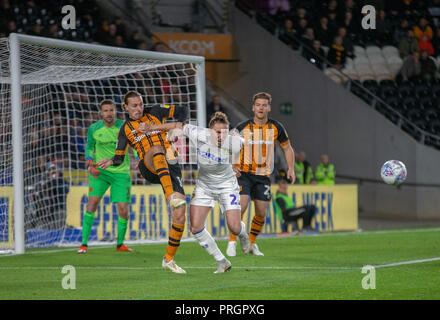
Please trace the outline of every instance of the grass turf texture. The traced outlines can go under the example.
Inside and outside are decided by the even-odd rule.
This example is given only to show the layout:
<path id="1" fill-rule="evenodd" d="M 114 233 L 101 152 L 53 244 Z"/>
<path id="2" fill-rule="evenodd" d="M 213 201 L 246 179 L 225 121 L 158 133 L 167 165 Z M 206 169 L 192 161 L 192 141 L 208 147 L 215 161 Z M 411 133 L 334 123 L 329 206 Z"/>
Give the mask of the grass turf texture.
<path id="1" fill-rule="evenodd" d="M 363 290 L 361 284 L 364 276 L 360 269 L 366 265 L 383 265 L 407 261 L 440 257 L 440 229 L 425 229 L 382 232 L 349 233 L 309 236 L 258 238 L 258 244 L 265 257 L 248 256 L 238 252 L 236 257 L 229 258 L 232 263 L 232 271 L 224 274 L 212 274 L 216 269 L 216 262 L 195 242 L 183 242 L 176 256 L 176 262 L 187 271 L 186 275 L 174 274 L 161 268 L 161 261 L 167 244 L 132 245 L 136 252 L 116 252 L 114 247 L 90 247 L 88 254 L 80 255 L 76 253 L 77 248 L 65 248 L 29 250 L 23 255 L 0 257 L 0 299 L 166 299 L 171 300 L 210 299 L 268 300 L 319 299 L 440 299 L 440 260 L 428 262 L 376 268 L 376 290 Z M 64 290 L 61 285 L 64 275 L 61 271 L 66 264 L 76 267 L 76 290 Z M 225 253 L 227 240 L 219 240 L 218 245 Z"/>

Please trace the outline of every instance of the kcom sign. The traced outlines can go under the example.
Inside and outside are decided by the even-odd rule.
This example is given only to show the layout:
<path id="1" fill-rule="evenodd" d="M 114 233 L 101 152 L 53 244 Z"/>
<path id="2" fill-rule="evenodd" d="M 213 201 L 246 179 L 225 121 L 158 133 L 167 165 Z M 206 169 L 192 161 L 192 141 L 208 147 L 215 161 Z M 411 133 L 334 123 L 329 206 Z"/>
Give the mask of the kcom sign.
<path id="1" fill-rule="evenodd" d="M 169 47 L 171 51 L 181 54 L 198 55 L 204 56 L 207 59 L 232 59 L 232 39 L 231 35 L 223 34 L 206 34 L 184 33 L 175 34 L 171 33 L 158 33 L 155 34 L 157 41 L 162 41 Z"/>
<path id="2" fill-rule="evenodd" d="M 168 45 L 173 51 L 184 54 L 188 54 L 201 55 L 205 56 L 206 54 L 215 55 L 215 48 L 214 41 L 207 42 L 203 40 L 191 40 L 193 41 L 185 40 L 169 40 Z"/>

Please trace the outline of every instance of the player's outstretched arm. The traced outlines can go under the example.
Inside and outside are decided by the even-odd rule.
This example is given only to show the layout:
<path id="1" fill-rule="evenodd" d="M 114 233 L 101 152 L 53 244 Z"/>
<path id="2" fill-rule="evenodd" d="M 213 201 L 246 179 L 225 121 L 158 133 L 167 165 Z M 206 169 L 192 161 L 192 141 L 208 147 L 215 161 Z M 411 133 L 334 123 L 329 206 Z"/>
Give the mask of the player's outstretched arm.
<path id="1" fill-rule="evenodd" d="M 140 123 L 139 127 L 136 131 L 140 132 L 141 133 L 146 133 L 154 131 L 165 131 L 175 129 L 182 129 L 183 125 L 181 122 L 173 122 L 155 125 L 150 125 L 146 123 L 142 122 L 143 123 Z"/>
<path id="2" fill-rule="evenodd" d="M 295 157 L 293 148 L 292 147 L 290 143 L 288 143 L 284 145 L 283 144 L 282 148 L 285 154 L 286 160 L 288 164 L 287 179 L 293 184 L 295 181 L 294 162 Z"/>

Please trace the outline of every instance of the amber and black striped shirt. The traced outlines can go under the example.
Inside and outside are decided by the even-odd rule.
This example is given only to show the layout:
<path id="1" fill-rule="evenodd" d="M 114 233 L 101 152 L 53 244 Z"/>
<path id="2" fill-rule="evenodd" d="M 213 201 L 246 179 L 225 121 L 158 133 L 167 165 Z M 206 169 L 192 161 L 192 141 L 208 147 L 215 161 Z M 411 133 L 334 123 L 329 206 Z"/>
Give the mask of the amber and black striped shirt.
<path id="1" fill-rule="evenodd" d="M 275 142 L 277 141 L 282 147 L 290 143 L 287 132 L 283 126 L 279 121 L 272 119 L 268 119 L 267 123 L 263 125 L 258 125 L 254 123 L 253 118 L 239 123 L 236 128 L 244 138 L 245 142 L 242 147 L 238 164 L 242 172 L 246 172 L 257 175 L 265 176 L 269 176 L 273 170 L 274 160 Z"/>
<path id="2" fill-rule="evenodd" d="M 185 121 L 187 117 L 188 111 L 186 107 L 177 107 L 173 105 L 156 105 L 145 109 L 144 114 L 141 119 L 137 120 L 127 119 L 122 126 L 119 132 L 115 155 L 112 160 L 114 166 L 119 165 L 123 160 L 126 154 L 128 146 L 129 145 L 135 149 L 138 155 L 140 160 L 144 159 L 146 152 L 153 146 L 159 145 L 168 151 L 171 144 L 167 139 L 167 131 L 154 131 L 144 134 L 136 131 L 139 127 L 140 123 L 144 122 L 148 124 L 155 125 L 164 123 L 171 118 L 181 122 Z"/>

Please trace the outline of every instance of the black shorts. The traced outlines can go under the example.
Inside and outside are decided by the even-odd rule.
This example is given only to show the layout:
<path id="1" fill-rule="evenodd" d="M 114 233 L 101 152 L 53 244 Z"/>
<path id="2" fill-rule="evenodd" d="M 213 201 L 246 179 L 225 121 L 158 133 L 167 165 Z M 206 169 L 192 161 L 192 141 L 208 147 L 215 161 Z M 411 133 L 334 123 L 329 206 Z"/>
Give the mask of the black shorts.
<path id="1" fill-rule="evenodd" d="M 251 174 L 246 172 L 242 172 L 240 177 L 237 179 L 240 186 L 240 195 L 249 195 L 252 200 L 271 201 L 271 183 L 269 177 Z"/>
<path id="2" fill-rule="evenodd" d="M 181 170 L 179 164 L 169 164 L 168 162 L 168 166 L 171 178 L 172 186 L 174 192 L 178 192 L 185 195 L 183 187 Z M 160 179 L 158 175 L 150 171 L 142 159 L 139 163 L 138 167 L 141 174 L 146 180 L 153 184 L 160 184 Z"/>

